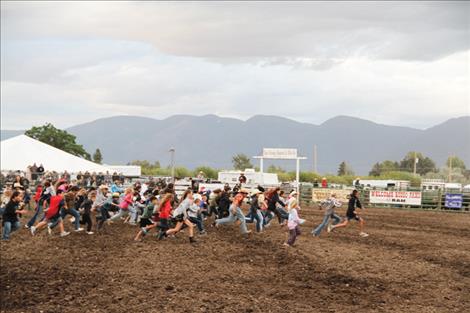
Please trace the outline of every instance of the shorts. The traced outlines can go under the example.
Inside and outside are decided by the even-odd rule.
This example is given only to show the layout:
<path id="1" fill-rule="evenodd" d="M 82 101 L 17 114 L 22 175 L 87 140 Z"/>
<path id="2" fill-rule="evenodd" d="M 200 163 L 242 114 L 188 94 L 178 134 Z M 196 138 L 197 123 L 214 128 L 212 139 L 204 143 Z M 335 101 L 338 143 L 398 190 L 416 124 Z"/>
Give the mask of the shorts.
<path id="1" fill-rule="evenodd" d="M 53 228 L 56 226 L 57 226 L 58 223 L 62 221 L 62 217 L 59 215 L 58 217 L 57 215 L 48 220 L 48 227 Z"/>
<path id="2" fill-rule="evenodd" d="M 151 220 L 147 218 L 144 218 L 140 220 L 140 225 L 141 229 L 142 227 L 146 227 L 146 226 L 154 224 Z"/>
<path id="3" fill-rule="evenodd" d="M 347 218 L 348 221 L 353 220 L 360 221 L 360 217 L 354 214 L 352 215 L 348 215 Z"/>
<path id="4" fill-rule="evenodd" d="M 178 215 L 173 219 L 177 222 L 183 222 L 184 220 L 184 214 L 180 214 Z"/>

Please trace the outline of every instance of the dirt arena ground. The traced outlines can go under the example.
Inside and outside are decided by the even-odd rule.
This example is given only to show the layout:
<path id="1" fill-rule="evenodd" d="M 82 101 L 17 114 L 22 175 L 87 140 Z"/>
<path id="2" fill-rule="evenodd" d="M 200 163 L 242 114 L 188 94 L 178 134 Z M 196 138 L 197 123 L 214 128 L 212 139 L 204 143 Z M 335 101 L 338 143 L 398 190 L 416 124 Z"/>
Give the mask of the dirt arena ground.
<path id="1" fill-rule="evenodd" d="M 251 234 L 249 238 L 243 238 L 234 225 L 219 229 L 208 228 L 208 236 L 198 237 L 197 245 L 188 245 L 186 232 L 161 242 L 149 237 L 141 244 L 132 241 L 136 228 L 128 225 L 116 224 L 110 226 L 101 235 L 73 234 L 66 238 L 50 237 L 44 232 L 33 238 L 24 228 L 13 234 L 11 242 L 1 243 L 0 287 L 1 291 L 1 312 L 267 312 L 468 312 L 470 305 L 470 215 L 435 212 L 407 211 L 388 209 L 368 209 L 365 215 L 370 238 L 357 237 L 357 225 L 315 238 L 310 235 L 311 227 L 321 221 L 322 212 L 315 209 L 304 209 L 300 216 L 308 220 L 295 248 L 286 249 L 281 245 L 285 236 L 276 222 L 263 234 Z"/>

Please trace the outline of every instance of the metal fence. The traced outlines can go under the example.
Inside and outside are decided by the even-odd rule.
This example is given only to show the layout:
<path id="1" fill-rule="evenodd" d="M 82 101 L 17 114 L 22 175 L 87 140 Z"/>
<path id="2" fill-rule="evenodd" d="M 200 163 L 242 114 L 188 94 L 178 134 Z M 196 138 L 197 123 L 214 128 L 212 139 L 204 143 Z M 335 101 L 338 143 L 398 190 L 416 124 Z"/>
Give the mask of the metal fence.
<path id="1" fill-rule="evenodd" d="M 422 195 L 421 201 L 421 205 L 386 204 L 382 204 L 370 203 L 370 189 L 358 189 L 359 193 L 359 197 L 362 203 L 366 207 L 393 208 L 415 209 L 430 210 L 464 211 L 470 211 L 470 192 L 463 192 L 456 190 L 423 190 L 410 188 L 402 191 L 420 191 Z M 302 183 L 300 187 L 300 200 L 302 205 L 307 206 L 314 205 L 317 201 L 314 200 L 313 190 L 316 190 L 311 183 Z M 446 194 L 451 194 L 462 194 L 462 204 L 461 208 L 446 208 Z M 352 187 L 350 188 L 342 188 L 340 189 L 326 188 L 324 192 L 325 194 L 338 193 L 338 190 L 352 192 Z M 386 189 L 373 189 L 376 190 L 388 190 Z"/>

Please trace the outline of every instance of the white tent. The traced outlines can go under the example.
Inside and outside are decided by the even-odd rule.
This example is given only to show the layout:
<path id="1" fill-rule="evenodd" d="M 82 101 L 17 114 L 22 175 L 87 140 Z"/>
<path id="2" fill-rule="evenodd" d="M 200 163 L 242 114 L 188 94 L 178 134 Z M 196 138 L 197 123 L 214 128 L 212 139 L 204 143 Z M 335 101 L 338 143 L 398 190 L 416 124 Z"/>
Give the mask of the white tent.
<path id="1" fill-rule="evenodd" d="M 1 141 L 1 170 L 15 170 L 26 171 L 27 167 L 35 163 L 39 166 L 41 163 L 46 171 L 51 171 L 75 173 L 80 171 L 99 172 L 112 172 L 109 168 L 78 157 L 29 137 L 25 135 L 21 135 Z"/>

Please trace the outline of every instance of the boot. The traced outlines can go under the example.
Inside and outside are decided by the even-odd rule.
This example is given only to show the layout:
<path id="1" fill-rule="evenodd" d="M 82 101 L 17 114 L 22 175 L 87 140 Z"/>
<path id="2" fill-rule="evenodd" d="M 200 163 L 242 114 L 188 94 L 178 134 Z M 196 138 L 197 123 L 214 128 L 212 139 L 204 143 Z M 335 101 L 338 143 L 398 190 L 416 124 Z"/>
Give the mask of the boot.
<path id="1" fill-rule="evenodd" d="M 196 241 L 193 237 L 189 237 L 189 242 L 192 243 L 196 243 Z"/>

